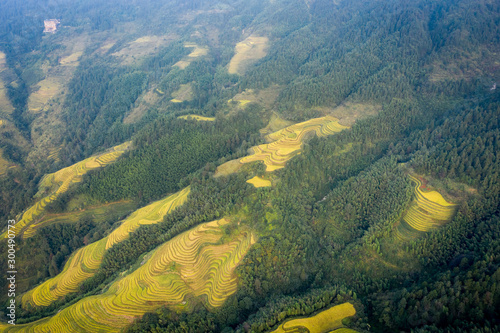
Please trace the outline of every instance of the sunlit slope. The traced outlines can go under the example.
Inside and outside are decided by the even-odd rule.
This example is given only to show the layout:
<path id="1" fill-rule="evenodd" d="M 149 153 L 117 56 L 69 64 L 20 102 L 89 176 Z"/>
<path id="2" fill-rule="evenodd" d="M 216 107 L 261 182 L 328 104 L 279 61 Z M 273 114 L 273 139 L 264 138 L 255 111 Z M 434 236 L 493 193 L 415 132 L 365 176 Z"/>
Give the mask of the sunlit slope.
<path id="1" fill-rule="evenodd" d="M 271 134 L 266 137 L 267 141 L 272 141 L 271 143 L 259 145 L 252 148 L 253 154 L 245 157 L 240 160 L 242 164 L 257 161 L 263 161 L 266 166 L 266 171 L 272 171 L 283 168 L 288 161 L 300 152 L 305 136 L 313 132 L 320 137 L 331 135 L 349 127 L 339 124 L 338 119 L 331 116 L 316 118 L 300 123 L 292 125 Z"/>
<path id="2" fill-rule="evenodd" d="M 14 109 L 8 97 L 7 88 L 4 83 L 4 82 L 0 76 L 0 114 L 11 114 Z M 7 67 L 6 61 L 6 57 L 5 53 L 1 52 L 0 53 L 0 73 L 2 73 Z"/>
<path id="3" fill-rule="evenodd" d="M 231 74 L 238 74 L 243 75 L 246 71 L 249 66 L 256 61 L 264 57 L 267 53 L 266 48 L 267 50 L 268 39 L 267 37 L 255 36 L 250 36 L 243 41 L 238 43 L 235 47 L 235 54 L 231 60 L 228 67 L 228 72 Z"/>
<path id="4" fill-rule="evenodd" d="M 419 233 L 431 231 L 450 221 L 454 214 L 456 209 L 456 205 L 446 201 L 440 193 L 436 191 L 421 191 L 422 181 L 414 176 L 410 176 L 410 179 L 415 183 L 414 192 L 415 197 L 397 229 L 396 237 L 403 239 L 410 239 L 419 235 Z"/>
<path id="5" fill-rule="evenodd" d="M 108 236 L 96 242 L 79 249 L 73 254 L 67 262 L 62 272 L 55 277 L 48 280 L 23 295 L 22 302 L 23 307 L 32 306 L 47 306 L 70 293 L 78 291 L 80 284 L 94 275 L 101 264 L 106 250 L 115 244 L 124 240 L 142 225 L 157 223 L 163 221 L 164 216 L 185 202 L 190 191 L 189 186 L 183 190 L 140 209 L 133 213 L 122 222 L 120 226 L 116 229 Z"/>
<path id="6" fill-rule="evenodd" d="M 206 117 L 198 115 L 190 114 L 192 115 L 185 115 L 177 117 L 180 119 L 190 120 L 205 121 L 215 121 L 215 117 Z"/>
<path id="7" fill-rule="evenodd" d="M 168 306 L 179 311 L 190 306 L 189 297 L 199 297 L 207 306 L 214 307 L 221 306 L 227 298 L 236 291 L 237 283 L 234 270 L 256 240 L 250 232 L 241 232 L 222 243 L 220 241 L 224 233 L 221 226 L 230 222 L 222 219 L 200 225 L 175 237 L 155 250 L 147 261 L 135 271 L 113 283 L 104 294 L 84 298 L 75 304 L 64 309 L 55 316 L 24 325 L 17 325 L 6 330 L 12 332 L 118 332 L 130 324 L 137 318 L 162 306 Z"/>
<path id="8" fill-rule="evenodd" d="M 184 47 L 189 48 L 193 48 L 192 52 L 186 57 L 174 64 L 172 67 L 177 67 L 181 69 L 184 69 L 191 64 L 191 62 L 197 58 L 204 56 L 208 54 L 208 48 L 204 47 L 201 47 L 195 43 L 186 43 L 185 42 Z"/>
<path id="9" fill-rule="evenodd" d="M 342 327 L 342 319 L 355 315 L 356 311 L 353 305 L 347 302 L 333 307 L 319 313 L 312 317 L 296 319 L 286 321 L 271 333 L 298 332 L 321 333 L 330 331 Z"/>
<path id="10" fill-rule="evenodd" d="M 271 181 L 262 178 L 257 176 L 254 177 L 250 179 L 246 182 L 253 185 L 257 188 L 263 187 L 267 187 L 271 186 Z"/>
<path id="11" fill-rule="evenodd" d="M 105 166 L 117 160 L 119 156 L 123 154 L 129 147 L 131 142 L 126 143 L 116 146 L 109 152 L 91 157 L 51 174 L 46 175 L 39 184 L 39 193 L 44 196 L 32 206 L 25 211 L 21 218 L 16 224 L 16 233 L 18 237 L 24 232 L 23 237 L 32 237 L 36 229 L 30 226 L 44 211 L 46 205 L 57 198 L 61 194 L 67 191 L 71 184 L 80 182 L 84 174 L 91 170 Z M 6 231 L 1 238 L 7 237 Z"/>

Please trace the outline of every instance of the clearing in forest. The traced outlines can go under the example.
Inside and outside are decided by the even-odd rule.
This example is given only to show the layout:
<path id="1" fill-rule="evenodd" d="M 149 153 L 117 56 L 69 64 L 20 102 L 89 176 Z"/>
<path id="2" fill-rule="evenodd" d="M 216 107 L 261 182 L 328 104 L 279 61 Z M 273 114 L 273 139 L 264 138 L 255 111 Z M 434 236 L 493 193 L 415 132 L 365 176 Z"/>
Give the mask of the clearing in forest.
<path id="1" fill-rule="evenodd" d="M 271 185 L 271 181 L 264 179 L 261 177 L 256 176 L 246 181 L 248 183 L 253 185 L 257 188 L 264 187 L 270 187 Z"/>
<path id="2" fill-rule="evenodd" d="M 281 118 L 278 114 L 274 113 L 273 113 L 267 126 L 264 128 L 260 130 L 260 133 L 264 135 L 268 135 L 270 134 L 278 131 L 293 124 L 292 122 Z"/>
<path id="3" fill-rule="evenodd" d="M 190 191 L 189 186 L 185 189 L 156 202 L 137 210 L 128 217 L 122 221 L 121 225 L 105 238 L 81 248 L 74 253 L 65 264 L 63 271 L 53 278 L 46 281 L 23 295 L 22 302 L 23 307 L 32 306 L 47 306 L 70 293 L 79 291 L 80 284 L 95 274 L 102 262 L 105 252 L 114 245 L 128 238 L 130 234 L 136 230 L 142 225 L 148 225 L 157 223 L 163 221 L 164 216 L 171 212 L 185 202 Z"/>
<path id="4" fill-rule="evenodd" d="M 348 317 L 354 316 L 357 313 L 354 307 L 351 303 L 347 302 L 323 311 L 311 317 L 290 320 L 286 321 L 271 333 L 300 332 L 306 330 L 310 333 L 319 333 L 328 332 L 342 327 L 342 320 Z"/>
<path id="5" fill-rule="evenodd" d="M 266 138 L 270 143 L 252 147 L 253 154 L 245 157 L 240 160 L 242 164 L 257 161 L 263 161 L 268 172 L 283 168 L 288 160 L 300 153 L 304 139 L 309 134 L 315 133 L 320 137 L 331 135 L 339 132 L 349 127 L 338 124 L 338 119 L 331 116 L 316 118 L 300 123 L 289 126 L 283 129 L 268 135 Z"/>
<path id="6" fill-rule="evenodd" d="M 103 167 L 116 161 L 125 151 L 129 149 L 131 143 L 130 141 L 114 147 L 108 152 L 90 157 L 73 165 L 62 169 L 54 173 L 45 175 L 39 185 L 39 195 L 44 196 L 32 206 L 25 211 L 21 218 L 16 224 L 16 228 L 17 236 L 23 235 L 24 239 L 33 236 L 35 229 L 31 226 L 37 218 L 39 218 L 45 211 L 45 206 L 56 199 L 59 195 L 67 191 L 72 184 L 80 182 L 84 174 L 91 170 Z M 7 234 L 5 231 L 1 238 L 6 238 Z"/>
<path id="7" fill-rule="evenodd" d="M 172 65 L 184 70 L 193 60 L 197 58 L 208 54 L 208 48 L 204 47 L 201 47 L 194 43 L 186 43 L 185 42 L 184 47 L 189 48 L 193 48 L 193 51 L 185 58 Z"/>
<path id="8" fill-rule="evenodd" d="M 143 36 L 129 43 L 125 47 L 111 54 L 117 58 L 121 61 L 122 65 L 129 65 L 141 59 L 158 51 L 160 48 L 165 46 L 177 38 L 174 34 L 166 34 L 168 35 L 158 36 L 153 35 L 147 36 Z"/>
<path id="9" fill-rule="evenodd" d="M 185 115 L 177 117 L 180 119 L 190 120 L 205 121 L 215 121 L 215 117 L 208 117 L 197 115 L 192 114 L 188 115 Z"/>
<path id="10" fill-rule="evenodd" d="M 170 102 L 179 103 L 186 101 L 191 101 L 193 98 L 193 93 L 191 83 L 187 83 L 189 84 L 181 84 L 179 89 L 171 94 L 172 98 Z"/>
<path id="11" fill-rule="evenodd" d="M 4 83 L 0 75 L 0 113 L 8 114 L 12 113 L 14 109 L 10 101 L 7 96 L 7 88 L 6 88 Z M 5 53 L 1 52 L 0 53 L 0 73 L 2 73 L 7 67 L 6 61 L 6 57 Z"/>
<path id="12" fill-rule="evenodd" d="M 234 271 L 256 240 L 252 233 L 243 230 L 221 243 L 220 242 L 224 234 L 222 227 L 230 222 L 226 218 L 199 225 L 177 236 L 162 245 L 152 252 L 141 266 L 131 273 L 111 284 L 108 290 L 102 294 L 84 298 L 53 316 L 28 324 L 9 327 L 7 332 L 30 332 L 34 331 L 53 332 L 119 332 L 138 318 L 163 306 L 167 306 L 178 311 L 191 308 L 190 299 L 195 296 L 210 308 L 220 307 L 228 297 L 235 293 L 237 288 L 237 280 Z"/>
<path id="13" fill-rule="evenodd" d="M 228 71 L 231 74 L 235 74 L 244 75 L 249 66 L 265 56 L 266 56 L 267 52 L 268 38 L 266 37 L 250 36 L 244 40 L 236 45 L 235 50 L 235 54 L 232 58 L 229 64 Z"/>
<path id="14" fill-rule="evenodd" d="M 87 35 L 82 35 L 77 37 L 64 39 L 59 43 L 65 48 L 57 49 L 49 54 L 49 57 L 59 59 L 56 65 L 52 66 L 48 60 L 41 67 L 44 74 L 44 79 L 40 81 L 35 85 L 31 87 L 32 91 L 28 100 L 28 109 L 32 112 L 36 113 L 47 108 L 47 104 L 55 97 L 63 91 L 72 77 L 75 70 L 79 64 L 79 60 L 89 42 Z"/>
<path id="15" fill-rule="evenodd" d="M 451 220 L 456 210 L 457 205 L 446 201 L 440 193 L 436 191 L 432 191 L 422 190 L 422 182 L 418 177 L 410 176 L 411 181 L 415 183 L 414 192 L 415 197 L 401 220 L 396 233 L 397 237 L 401 239 L 411 239 L 416 237 L 421 233 L 430 231 L 436 229 Z"/>
<path id="16" fill-rule="evenodd" d="M 0 148 L 0 176 L 4 175 L 8 169 L 11 164 L 7 160 L 3 158 L 3 150 L 4 149 Z"/>
<path id="17" fill-rule="evenodd" d="M 265 107 L 265 108 L 272 109 L 273 106 L 282 89 L 282 87 L 278 85 L 273 85 L 263 89 L 247 89 L 237 94 L 231 98 L 228 102 L 229 104 L 236 103 L 239 108 L 243 107 L 250 102 L 257 103 Z"/>
<path id="18" fill-rule="evenodd" d="M 136 102 L 136 106 L 124 117 L 123 124 L 130 124 L 137 123 L 147 112 L 150 109 L 158 103 L 162 98 L 162 94 L 158 89 L 153 87 L 153 88 L 144 93 L 138 98 Z"/>

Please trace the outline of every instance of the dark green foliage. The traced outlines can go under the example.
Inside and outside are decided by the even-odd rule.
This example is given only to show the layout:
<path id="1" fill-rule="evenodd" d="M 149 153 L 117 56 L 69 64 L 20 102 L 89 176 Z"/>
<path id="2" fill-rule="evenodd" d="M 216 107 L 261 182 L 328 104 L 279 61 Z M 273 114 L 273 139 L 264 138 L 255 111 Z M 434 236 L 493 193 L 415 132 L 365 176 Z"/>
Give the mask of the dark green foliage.
<path id="1" fill-rule="evenodd" d="M 76 1 L 73 10 L 64 5 L 49 12 L 63 14 L 68 24 L 102 31 L 127 21 L 142 22 L 147 32 L 177 33 L 181 38 L 135 66 L 110 66 L 111 58 L 86 55 L 71 82 L 65 104 L 67 131 L 63 165 L 133 137 L 135 147 L 114 164 L 86 175 L 80 189 L 70 191 L 51 206 L 53 210 L 65 210 L 65 201 L 80 193 L 102 202 L 132 197 L 145 204 L 191 184 L 192 190 L 187 203 L 166 217 L 163 223 L 141 227 L 126 240 L 109 249 L 97 274 L 81 286 L 81 292 L 41 309 L 22 314 L 27 321 L 48 315 L 88 294 L 97 294 L 122 272 L 129 270 L 144 254 L 197 224 L 230 215 L 241 217 L 239 223 L 256 231 L 259 237 L 236 270 L 239 288 L 220 309 L 205 309 L 200 301 L 192 313 L 175 313 L 167 308 L 143 317 L 130 328 L 131 332 L 265 332 L 293 316 L 306 316 L 348 300 L 354 303 L 359 314 L 349 325 L 356 329 L 380 332 L 499 332 L 499 234 L 500 182 L 499 175 L 500 109 L 498 90 L 489 90 L 500 78 L 496 60 L 500 39 L 499 2 L 478 0 L 355 1 L 227 1 L 214 6 L 212 2 L 146 1 L 137 8 L 124 4 Z M 322 115 L 325 110 L 343 103 L 363 103 L 379 105 L 379 114 L 358 121 L 349 129 L 327 138 L 313 138 L 304 144 L 302 153 L 288 162 L 285 169 L 272 173 L 274 187 L 256 189 L 244 182 L 253 175 L 263 173 L 262 166 L 245 166 L 245 171 L 231 177 L 211 178 L 216 163 L 245 155 L 249 147 L 262 142 L 258 132 L 271 112 L 252 105 L 236 111 L 226 101 L 247 88 L 262 89 L 277 83 L 283 88 L 273 108 L 285 118 L 298 121 Z M 412 241 L 397 240 L 394 232 L 414 195 L 406 174 L 414 171 L 426 177 L 440 190 L 451 194 L 459 207 L 452 221 L 430 233 L 411 233 Z M 60 270 L 66 256 L 97 228 L 90 223 L 46 229 L 32 241 L 45 251 L 39 261 L 47 266 L 37 281 Z M 158 87 L 168 96 L 183 84 L 191 84 L 194 100 L 175 105 L 163 103 L 147 111 L 142 121 L 134 125 L 124 125 L 122 119 L 145 89 Z M 233 54 L 234 45 L 250 34 L 270 37 L 268 54 L 249 69 L 245 76 L 228 75 L 225 67 Z M 39 44 L 41 33 L 27 26 L 40 17 L 13 24 L 8 33 L 2 31 L 10 68 L 36 61 L 35 55 L 16 58 Z M 2 179 L 3 214 L 18 212 L 28 204 L 39 176 L 10 172 L 18 181 Z M 28 92 L 25 81 L 9 92 L 16 109 L 17 126 L 30 129 L 30 121 L 24 112 Z M 183 40 L 194 41 L 209 48 L 209 55 L 193 61 L 184 71 L 171 66 L 189 53 Z M 217 116 L 216 122 L 183 121 L 173 116 L 192 113 Z M 25 154 L 3 144 L 10 159 L 23 162 Z M 19 18 L 35 5 L 27 0 L 12 17 Z M 32 82 L 37 71 L 15 74 Z M 33 250 L 33 245 L 23 245 L 20 255 Z M 8 197 L 5 193 L 19 190 L 25 193 Z M 111 16 L 105 14 L 108 7 L 116 5 Z M 0 18 L 12 20 L 0 10 Z M 120 40 L 117 49 L 129 41 Z"/>
<path id="2" fill-rule="evenodd" d="M 81 186 L 81 191 L 99 200 L 106 201 L 112 201 L 124 198 L 136 198 L 145 202 L 160 198 L 170 192 L 177 191 L 183 185 L 179 182 L 188 175 L 199 169 L 209 162 L 213 162 L 226 155 L 237 152 L 244 140 L 250 140 L 250 135 L 263 125 L 256 115 L 239 114 L 229 120 L 221 119 L 214 123 L 210 122 L 201 122 L 171 119 L 161 119 L 144 129 L 137 137 L 135 141 L 136 148 L 124 158 L 104 169 L 90 174 Z"/>

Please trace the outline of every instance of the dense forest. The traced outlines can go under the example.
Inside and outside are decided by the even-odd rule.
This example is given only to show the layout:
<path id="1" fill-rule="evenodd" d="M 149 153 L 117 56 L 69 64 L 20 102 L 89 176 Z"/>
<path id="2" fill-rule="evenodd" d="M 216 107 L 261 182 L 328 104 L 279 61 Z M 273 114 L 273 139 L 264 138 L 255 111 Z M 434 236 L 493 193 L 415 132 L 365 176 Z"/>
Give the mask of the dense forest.
<path id="1" fill-rule="evenodd" d="M 223 236 L 212 245 L 234 244 L 235 236 L 251 232 L 255 240 L 230 274 L 236 286 L 220 306 L 213 306 L 208 296 L 189 295 L 180 304 L 160 303 L 155 311 L 137 317 L 121 330 L 129 332 L 272 332 L 293 319 L 311 317 L 346 301 L 354 306 L 356 315 L 343 319 L 340 326 L 361 332 L 500 332 L 500 101 L 498 53 L 500 49 L 500 3 L 486 0 L 348 1 L 305 0 L 143 1 L 4 1 L 0 5 L 0 50 L 6 64 L 0 63 L 0 227 L 5 228 L 9 219 L 18 219 L 44 196 L 53 196 L 31 223 L 42 225 L 32 237 L 16 236 L 17 288 L 17 329 L 0 323 L 0 331 L 27 330 L 39 318 L 45 323 L 64 315 L 81 302 L 108 294 L 115 284 L 134 274 L 156 250 L 206 222 L 227 218 L 231 222 L 221 228 Z M 103 253 L 101 263 L 77 288 L 49 304 L 36 306 L 21 304 L 23 294 L 64 273 L 77 250 L 109 237 L 136 210 L 190 186 L 186 202 L 153 223 L 143 223 Z M 346 128 L 332 135 L 304 135 L 300 149 L 280 170 L 266 171 L 267 161 L 245 164 L 240 160 L 273 140 L 265 136 L 289 125 L 325 116 L 334 116 Z M 116 161 L 80 174 L 63 190 L 39 187 L 50 174 L 130 140 L 131 146 Z M 412 214 L 431 215 L 430 196 L 441 203 L 451 212 L 447 219 L 434 217 L 431 229 L 411 229 Z M 44 20 L 56 18 L 61 22 L 56 33 L 43 33 Z M 7 280 L 1 279 L 0 303 L 8 305 Z M 246 181 L 260 175 L 271 185 L 257 188 Z M 7 267 L 7 256 L 2 256 L 0 266 Z M 0 240 L 5 254 L 8 241 Z M 9 320 L 1 309 L 1 322 Z M 201 250 L 198 258 L 209 256 Z"/>

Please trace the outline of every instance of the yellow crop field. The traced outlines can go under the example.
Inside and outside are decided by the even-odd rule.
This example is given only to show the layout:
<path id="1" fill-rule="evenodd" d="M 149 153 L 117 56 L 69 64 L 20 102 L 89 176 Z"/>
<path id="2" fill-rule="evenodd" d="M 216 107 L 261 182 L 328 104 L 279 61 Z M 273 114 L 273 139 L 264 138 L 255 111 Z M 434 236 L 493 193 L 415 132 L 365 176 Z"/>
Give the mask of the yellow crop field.
<path id="1" fill-rule="evenodd" d="M 46 205 L 57 198 L 61 194 L 67 191 L 72 183 L 76 183 L 81 181 L 82 175 L 93 169 L 102 167 L 108 164 L 112 163 L 130 147 L 131 143 L 130 141 L 123 144 L 113 147 L 111 151 L 88 158 L 73 165 L 62 169 L 54 173 L 46 175 L 39 184 L 39 194 L 44 196 L 32 206 L 25 211 L 20 220 L 16 223 L 17 235 L 23 234 L 23 238 L 31 237 L 34 233 L 34 229 L 30 227 L 32 223 L 44 213 Z M 5 231 L 1 238 L 8 237 Z"/>
<path id="2" fill-rule="evenodd" d="M 253 101 L 245 99 L 237 99 L 239 100 L 234 99 L 230 99 L 229 101 L 228 99 L 228 103 L 236 102 L 238 103 L 238 107 L 242 108 L 249 103 Z"/>
<path id="3" fill-rule="evenodd" d="M 397 237 L 401 239 L 407 239 L 412 238 L 420 232 L 427 232 L 437 228 L 446 223 L 453 217 L 457 206 L 455 204 L 447 202 L 439 192 L 435 191 L 424 191 L 421 189 L 422 185 L 422 181 L 418 178 L 410 175 L 410 179 L 415 183 L 414 192 L 415 197 L 397 229 Z"/>
<path id="4" fill-rule="evenodd" d="M 306 318 L 296 319 L 286 321 L 271 333 L 299 332 L 300 330 L 305 328 L 310 333 L 321 333 L 343 327 L 342 320 L 345 318 L 356 315 L 356 311 L 354 307 L 351 303 L 347 302 L 333 307 L 319 313 L 314 316 Z"/>
<path id="5" fill-rule="evenodd" d="M 264 37 L 251 36 L 238 43 L 235 48 L 235 54 L 231 60 L 229 64 L 228 71 L 231 74 L 236 74 L 243 75 L 250 64 L 266 56 L 267 52 L 268 38 Z"/>
<path id="6" fill-rule="evenodd" d="M 330 135 L 339 132 L 349 127 L 338 124 L 338 119 L 330 116 L 316 118 L 300 123 L 289 126 L 283 129 L 268 135 L 266 138 L 270 143 L 252 147 L 253 154 L 245 157 L 240 160 L 241 163 L 248 163 L 256 161 L 263 161 L 268 172 L 283 168 L 289 160 L 300 152 L 304 138 L 309 134 L 314 132 L 320 137 Z"/>
<path id="7" fill-rule="evenodd" d="M 214 175 L 215 178 L 222 176 L 226 176 L 237 172 L 242 166 L 242 165 L 239 160 L 235 159 L 237 160 L 233 160 L 223 163 L 222 165 L 218 166 Z"/>
<path id="8" fill-rule="evenodd" d="M 125 240 L 128 236 L 142 225 L 153 224 L 163 221 L 163 217 L 181 205 L 185 202 L 190 191 L 189 186 L 181 191 L 155 202 L 136 211 L 123 220 L 119 227 L 106 237 L 96 242 L 79 249 L 68 260 L 62 272 L 55 277 L 46 281 L 23 295 L 22 302 L 23 307 L 32 306 L 46 306 L 72 292 L 76 292 L 82 282 L 94 275 L 102 262 L 105 252 L 115 244 Z"/>
<path id="9" fill-rule="evenodd" d="M 107 238 L 106 249 L 110 248 L 115 244 L 124 240 L 133 232 L 139 228 L 142 225 L 154 224 L 162 221 L 164 216 L 185 203 L 190 192 L 190 187 L 186 187 L 186 188 L 161 200 L 155 202 L 134 212 L 121 223 L 119 227 L 112 232 Z"/>
<path id="10" fill-rule="evenodd" d="M 193 48 L 193 51 L 185 58 L 179 61 L 172 66 L 173 67 L 177 67 L 181 69 L 185 69 L 194 59 L 208 54 L 208 48 L 204 47 L 201 47 L 194 43 L 186 43 L 185 42 L 184 47 L 189 48 Z"/>
<path id="11" fill-rule="evenodd" d="M 43 319 L 36 322 L 6 328 L 8 332 L 118 332 L 146 313 L 163 306 L 167 306 L 178 311 L 189 308 L 188 298 L 197 297 L 210 307 L 220 307 L 228 297 L 236 292 L 237 282 L 234 270 L 257 239 L 249 232 L 241 232 L 223 243 L 219 243 L 224 233 L 221 227 L 229 222 L 225 218 L 200 225 L 175 237 L 154 250 L 149 259 L 133 272 L 114 282 L 107 291 L 100 295 L 87 297 L 64 309 L 52 317 Z"/>
<path id="12" fill-rule="evenodd" d="M 192 52 L 187 57 L 194 58 L 206 55 L 208 54 L 208 49 L 204 47 L 201 47 L 194 43 L 186 43 L 184 46 L 187 48 L 194 48 Z"/>
<path id="13" fill-rule="evenodd" d="M 192 120 L 203 121 L 215 121 L 215 117 L 206 117 L 198 115 L 185 115 L 177 117 L 180 119 Z"/>
<path id="14" fill-rule="evenodd" d="M 249 183 L 253 185 L 257 188 L 264 187 L 270 187 L 271 185 L 271 181 L 267 180 L 257 176 L 254 177 L 246 181 Z"/>

